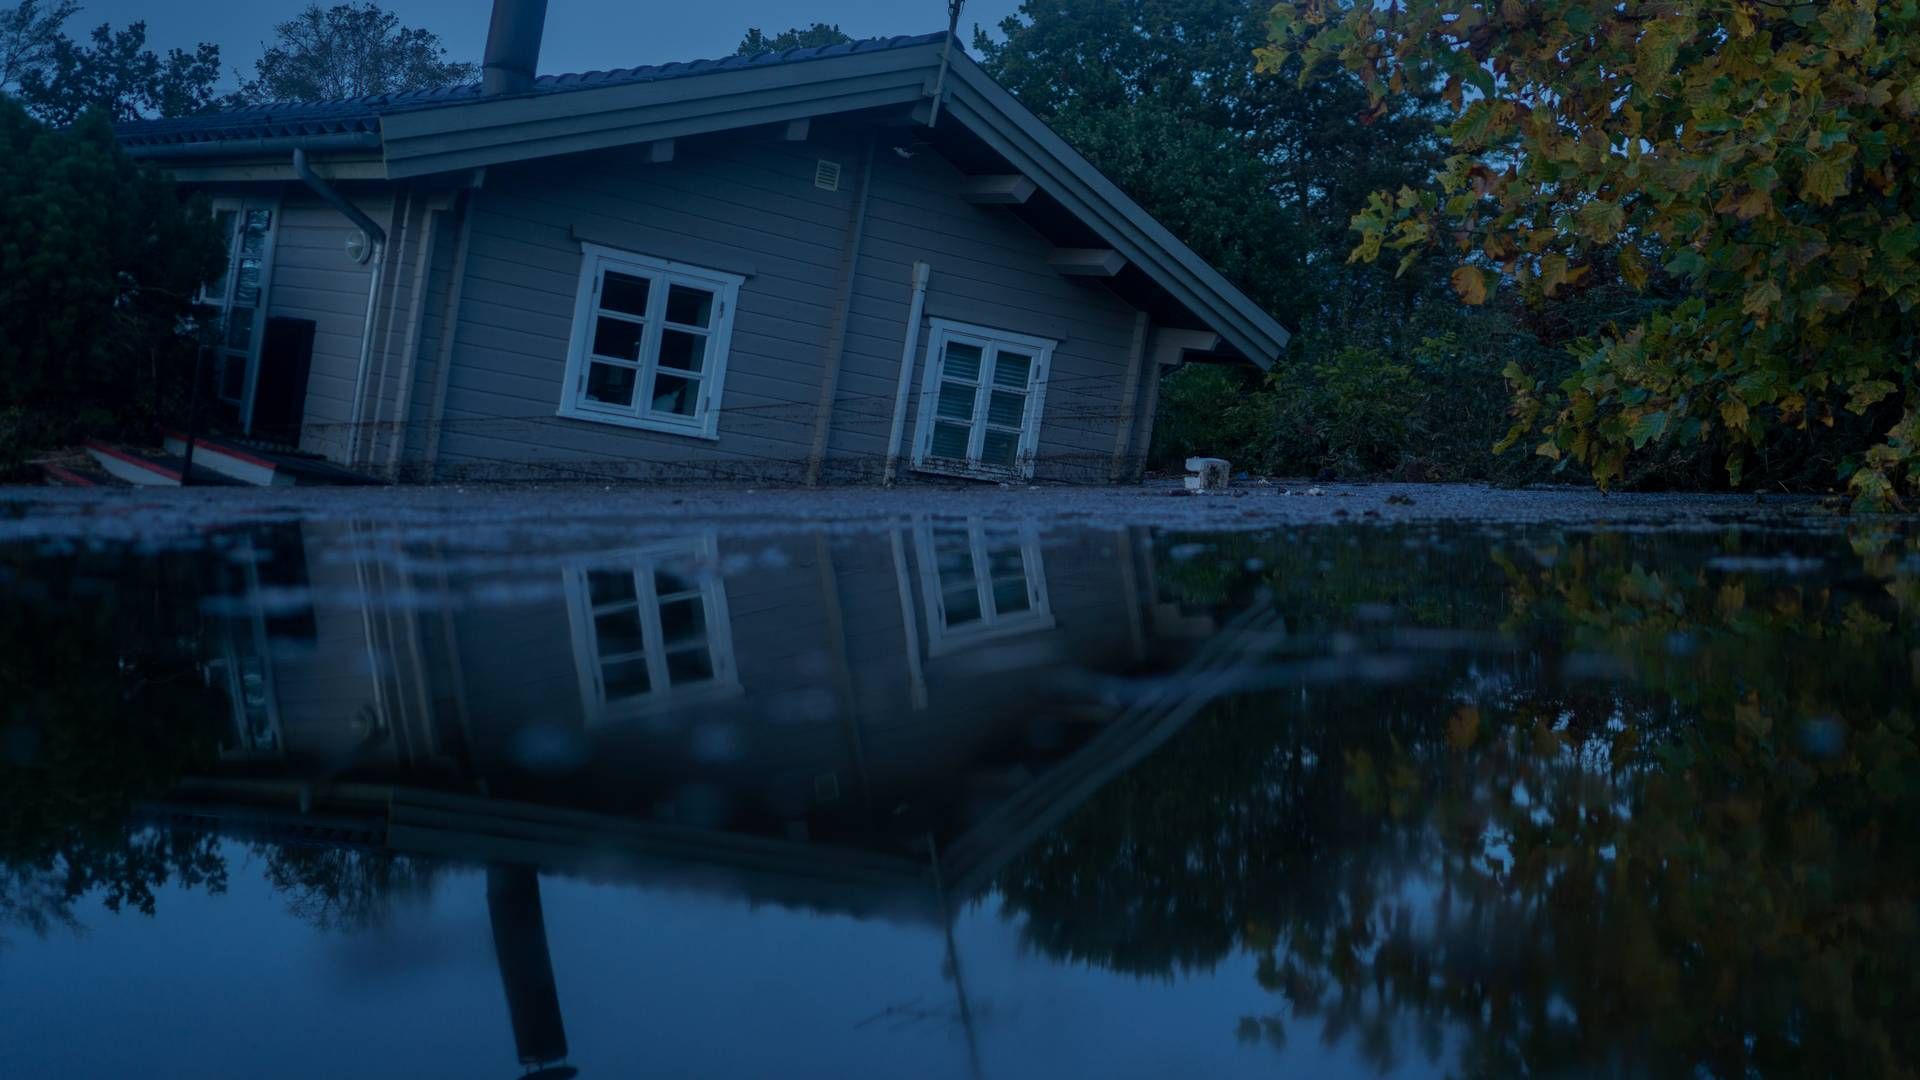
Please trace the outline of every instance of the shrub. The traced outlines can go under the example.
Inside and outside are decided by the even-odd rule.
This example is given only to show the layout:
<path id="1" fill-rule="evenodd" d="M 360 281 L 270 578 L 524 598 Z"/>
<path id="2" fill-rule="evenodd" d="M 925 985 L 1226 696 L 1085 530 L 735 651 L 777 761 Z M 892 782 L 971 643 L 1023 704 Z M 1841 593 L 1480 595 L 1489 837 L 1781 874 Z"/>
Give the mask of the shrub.
<path id="1" fill-rule="evenodd" d="M 225 248 L 204 198 L 183 200 L 166 176 L 125 156 L 104 116 L 91 114 L 69 129 L 54 130 L 30 118 L 13 102 L 0 97 L 0 405 L 16 413 L 6 424 L 11 442 L 69 439 L 81 433 L 128 429 L 152 420 L 186 389 L 194 357 L 192 297 L 201 283 L 218 275 L 225 260 Z"/>

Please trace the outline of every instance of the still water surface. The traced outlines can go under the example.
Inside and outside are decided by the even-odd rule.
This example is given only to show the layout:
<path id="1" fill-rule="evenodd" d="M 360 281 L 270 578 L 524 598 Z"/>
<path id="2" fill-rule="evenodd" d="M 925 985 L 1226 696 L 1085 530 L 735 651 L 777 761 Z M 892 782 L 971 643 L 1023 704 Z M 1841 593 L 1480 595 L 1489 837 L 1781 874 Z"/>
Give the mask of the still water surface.
<path id="1" fill-rule="evenodd" d="M 662 534 L 629 545 L 563 534 L 502 542 L 361 520 L 223 526 L 170 544 L 17 540 L 0 548 L 0 1073 L 23 1077 L 671 1076 L 1878 1075 L 1913 1069 L 1920 984 L 1919 540 L 1902 525 L 1842 529 L 1337 526 L 1229 534 L 1017 526 L 933 516 L 891 528 Z"/>

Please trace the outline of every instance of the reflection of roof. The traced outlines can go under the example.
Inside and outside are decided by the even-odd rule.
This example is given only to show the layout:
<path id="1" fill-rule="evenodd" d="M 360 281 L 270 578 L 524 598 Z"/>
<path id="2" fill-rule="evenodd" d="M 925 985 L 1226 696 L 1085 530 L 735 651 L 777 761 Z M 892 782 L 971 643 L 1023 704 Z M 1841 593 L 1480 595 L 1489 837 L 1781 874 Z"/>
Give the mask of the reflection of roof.
<path id="1" fill-rule="evenodd" d="M 189 117 L 124 122 L 115 127 L 123 145 L 132 147 L 289 136 L 378 133 L 382 116 L 470 103 L 482 98 L 481 84 L 472 83 L 337 100 L 313 102 L 279 102 L 217 111 Z M 746 57 L 737 56 L 538 77 L 528 95 L 541 96 L 754 68 L 765 68 L 853 54 L 876 52 L 940 42 L 943 33 L 860 40 L 831 46 L 799 48 Z"/>

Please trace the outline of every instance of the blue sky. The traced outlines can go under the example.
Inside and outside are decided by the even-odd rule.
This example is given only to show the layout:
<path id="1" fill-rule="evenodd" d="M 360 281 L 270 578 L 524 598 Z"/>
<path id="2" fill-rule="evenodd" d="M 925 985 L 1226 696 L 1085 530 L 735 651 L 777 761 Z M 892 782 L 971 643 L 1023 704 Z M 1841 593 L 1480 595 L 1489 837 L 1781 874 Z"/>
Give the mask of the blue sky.
<path id="1" fill-rule="evenodd" d="M 769 33 L 818 20 L 837 24 L 854 37 L 920 33 L 941 29 L 946 20 L 946 0 L 817 0 L 811 4 L 765 0 L 700 0 L 691 3 L 654 0 L 550 0 L 540 71 L 549 73 L 723 56 L 732 52 L 747 27 L 758 26 Z M 82 10 L 68 26 L 76 38 L 105 20 L 117 26 L 143 18 L 148 24 L 150 45 L 161 50 L 207 40 L 221 45 L 223 66 L 249 71 L 276 24 L 306 6 L 305 0 L 254 0 L 220 3 L 143 0 L 82 0 Z M 486 0 L 390 0 L 382 5 L 399 14 L 404 23 L 438 32 L 454 56 L 478 60 L 483 48 L 490 3 Z M 1019 7 L 1019 0 L 968 0 L 961 22 L 962 38 L 970 40 L 973 23 L 993 27 Z"/>

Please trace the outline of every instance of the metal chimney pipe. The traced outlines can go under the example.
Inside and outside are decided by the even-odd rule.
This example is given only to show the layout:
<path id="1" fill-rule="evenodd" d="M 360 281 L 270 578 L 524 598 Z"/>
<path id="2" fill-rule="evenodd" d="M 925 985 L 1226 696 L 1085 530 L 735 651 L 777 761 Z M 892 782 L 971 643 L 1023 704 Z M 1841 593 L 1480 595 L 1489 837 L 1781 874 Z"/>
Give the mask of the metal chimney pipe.
<path id="1" fill-rule="evenodd" d="M 495 0 L 483 59 L 482 90 L 487 96 L 525 92 L 531 88 L 535 78 L 547 8 L 547 0 Z"/>

